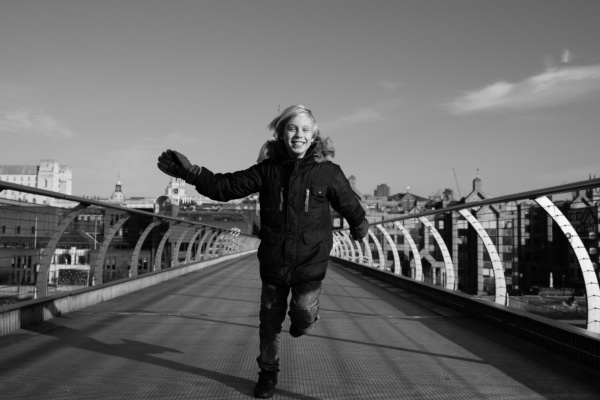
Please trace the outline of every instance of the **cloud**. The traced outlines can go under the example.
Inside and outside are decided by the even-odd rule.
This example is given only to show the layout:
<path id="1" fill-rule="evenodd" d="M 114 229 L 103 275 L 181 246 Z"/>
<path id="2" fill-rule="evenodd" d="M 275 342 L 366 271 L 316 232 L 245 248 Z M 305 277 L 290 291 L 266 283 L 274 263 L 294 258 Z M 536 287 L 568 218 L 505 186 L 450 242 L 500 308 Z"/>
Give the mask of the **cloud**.
<path id="1" fill-rule="evenodd" d="M 391 101 L 369 107 L 358 109 L 347 115 L 341 116 L 329 121 L 323 123 L 319 123 L 320 130 L 323 132 L 332 132 L 358 125 L 381 121 L 385 120 L 384 114 L 389 111 L 399 107 L 399 101 Z"/>
<path id="2" fill-rule="evenodd" d="M 73 132 L 61 122 L 43 111 L 25 108 L 0 112 L 0 132 L 22 134 L 39 135 L 57 138 L 69 138 L 73 136 Z"/>
<path id="3" fill-rule="evenodd" d="M 571 52 L 567 49 L 565 48 L 563 51 L 561 58 L 562 63 L 568 63 L 571 61 L 572 55 L 571 57 Z"/>
<path id="4" fill-rule="evenodd" d="M 600 90 L 600 65 L 558 68 L 552 67 L 548 68 L 542 73 L 519 82 L 513 83 L 503 81 L 497 82 L 475 91 L 467 92 L 447 105 L 450 112 L 456 115 L 463 115 L 489 111 L 520 110 L 548 107 L 571 102 L 584 98 Z M 570 60 L 570 55 L 563 55 L 563 60 Z"/>

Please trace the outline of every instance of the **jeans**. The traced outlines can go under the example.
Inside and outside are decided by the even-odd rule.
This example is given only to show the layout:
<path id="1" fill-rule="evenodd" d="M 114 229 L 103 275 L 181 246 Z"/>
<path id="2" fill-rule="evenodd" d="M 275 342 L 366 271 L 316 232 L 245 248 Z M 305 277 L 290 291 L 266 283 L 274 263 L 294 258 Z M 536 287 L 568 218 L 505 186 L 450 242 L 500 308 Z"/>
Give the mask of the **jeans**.
<path id="1" fill-rule="evenodd" d="M 318 308 L 321 289 L 321 281 L 314 281 L 292 286 L 280 287 L 263 283 L 261 298 L 260 321 L 259 331 L 260 341 L 260 353 L 257 359 L 258 364 L 261 370 L 278 372 L 280 366 L 279 349 L 282 326 L 287 309 L 287 300 L 290 290 L 292 294 L 290 304 L 289 316 L 292 324 L 301 332 L 308 332 L 318 320 Z"/>

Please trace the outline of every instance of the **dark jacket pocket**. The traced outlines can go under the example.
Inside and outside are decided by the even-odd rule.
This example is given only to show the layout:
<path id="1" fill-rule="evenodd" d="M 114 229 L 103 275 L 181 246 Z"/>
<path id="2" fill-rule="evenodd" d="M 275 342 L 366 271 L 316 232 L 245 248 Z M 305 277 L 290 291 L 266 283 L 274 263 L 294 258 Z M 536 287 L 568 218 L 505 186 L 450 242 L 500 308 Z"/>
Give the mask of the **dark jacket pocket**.
<path id="1" fill-rule="evenodd" d="M 327 192 L 327 186 L 323 186 L 311 185 L 311 192 L 313 196 L 326 196 Z"/>
<path id="2" fill-rule="evenodd" d="M 323 230 L 316 230 L 318 231 L 313 231 L 305 232 L 303 235 L 303 240 L 305 244 L 311 244 L 326 241 L 330 235 L 332 234 L 327 231 Z"/>

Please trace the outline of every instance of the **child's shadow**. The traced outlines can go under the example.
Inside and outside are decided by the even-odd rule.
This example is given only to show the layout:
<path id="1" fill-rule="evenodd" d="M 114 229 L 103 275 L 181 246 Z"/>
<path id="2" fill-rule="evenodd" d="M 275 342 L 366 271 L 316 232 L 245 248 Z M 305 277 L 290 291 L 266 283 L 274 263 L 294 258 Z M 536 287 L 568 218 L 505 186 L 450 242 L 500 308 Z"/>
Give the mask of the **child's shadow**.
<path id="1" fill-rule="evenodd" d="M 244 395 L 253 396 L 253 388 L 256 382 L 251 380 L 202 368 L 196 367 L 157 357 L 153 355 L 169 352 L 183 354 L 181 351 L 137 341 L 122 339 L 122 343 L 116 344 L 106 344 L 90 337 L 75 329 L 63 326 L 48 327 L 48 322 L 40 333 L 54 337 L 59 341 L 53 345 L 77 348 L 112 356 L 159 366 L 182 372 L 199 375 L 229 387 Z M 311 400 L 316 398 L 286 391 L 277 388 L 277 393 L 286 397 Z M 39 330 L 32 327 L 33 332 Z"/>

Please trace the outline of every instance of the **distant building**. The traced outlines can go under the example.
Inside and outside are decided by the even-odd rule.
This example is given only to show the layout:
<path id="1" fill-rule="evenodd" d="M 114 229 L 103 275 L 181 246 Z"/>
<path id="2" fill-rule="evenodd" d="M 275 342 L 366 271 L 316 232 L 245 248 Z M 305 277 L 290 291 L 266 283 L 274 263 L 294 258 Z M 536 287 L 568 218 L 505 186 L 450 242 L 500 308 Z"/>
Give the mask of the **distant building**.
<path id="1" fill-rule="evenodd" d="M 112 238 L 103 266 L 104 282 L 128 276 L 130 268 L 137 268 L 139 274 L 151 271 L 155 261 L 152 246 L 156 246 L 168 228 L 169 223 L 156 227 L 144 242 L 136 265 L 131 265 L 131 251 L 136 245 L 141 231 L 153 221 L 151 216 L 135 214 L 128 215 L 121 210 L 101 207 L 92 205 L 77 215 L 63 235 L 56 249 L 50 265 L 50 282 L 55 284 L 66 270 L 89 270 L 91 261 L 98 252 L 103 241 L 110 233 L 117 222 L 124 217 L 128 218 Z M 59 199 L 53 206 L 19 198 L 0 202 L 0 252 L 0 284 L 31 283 L 36 281 L 36 267 L 42 256 L 41 249 L 46 247 L 59 223 L 77 202 Z M 173 179 L 167 186 L 164 196 L 126 198 L 119 178 L 112 194 L 107 199 L 93 198 L 104 203 L 169 215 L 226 229 L 238 228 L 242 233 L 258 235 L 260 224 L 256 196 L 229 203 L 198 203 L 185 195 L 185 182 Z M 163 269 L 171 265 L 171 242 L 166 246 L 159 262 Z M 5 172 L 19 172 L 19 174 L 6 174 L 7 180 L 21 185 L 21 172 L 29 170 L 8 168 Z M 12 176 L 19 176 L 14 181 Z"/>
<path id="2" fill-rule="evenodd" d="M 381 185 L 380 183 L 374 191 L 374 196 L 377 197 L 388 197 L 390 194 L 390 188 L 387 184 L 383 183 Z"/>
<path id="3" fill-rule="evenodd" d="M 404 193 L 398 193 L 394 195 L 388 197 L 388 202 L 392 202 L 396 203 L 399 208 L 405 212 L 409 211 L 415 207 L 422 209 L 430 208 L 431 200 L 427 198 L 413 194 L 409 192 Z"/>
<path id="4" fill-rule="evenodd" d="M 112 201 L 119 202 L 123 202 L 125 199 L 122 190 L 122 186 L 119 178 L 115 186 L 115 190 L 111 196 L 110 199 Z"/>
<path id="5" fill-rule="evenodd" d="M 354 175 L 350 175 L 350 177 L 348 177 L 348 180 L 352 189 L 358 197 L 359 198 L 362 200 L 364 200 L 365 196 L 358 190 L 356 183 L 356 178 Z"/>
<path id="6" fill-rule="evenodd" d="M 72 171 L 69 166 L 61 165 L 56 160 L 41 160 L 40 164 L 36 165 L 0 165 L 0 180 L 13 183 L 51 191 L 68 195 L 72 195 Z M 0 193 L 0 198 L 5 199 L 36 204 L 51 205 L 55 205 L 58 200 L 51 198 L 9 190 L 5 190 Z"/>
<path id="7" fill-rule="evenodd" d="M 492 294 L 494 290 L 494 274 L 492 261 L 482 241 L 475 230 L 464 217 L 455 212 L 452 216 L 453 239 L 451 252 L 457 269 L 458 283 L 459 290 L 472 294 Z M 511 289 L 513 285 L 513 274 L 516 270 L 518 257 L 514 244 L 518 242 L 517 230 L 519 214 L 516 203 L 496 204 L 473 208 L 469 210 L 477 219 L 483 227 L 496 247 L 503 269 L 507 287 Z M 484 191 L 481 178 L 477 175 L 473 182 L 472 190 L 464 199 L 465 203 L 477 202 L 489 198 Z"/>
<path id="8" fill-rule="evenodd" d="M 225 229 L 239 229 L 241 233 L 258 235 L 260 225 L 258 195 L 252 195 L 242 199 L 238 199 L 227 202 L 219 202 L 202 195 L 191 196 L 187 194 L 185 181 L 179 179 L 171 178 L 163 195 L 156 199 L 154 212 L 206 224 Z"/>

